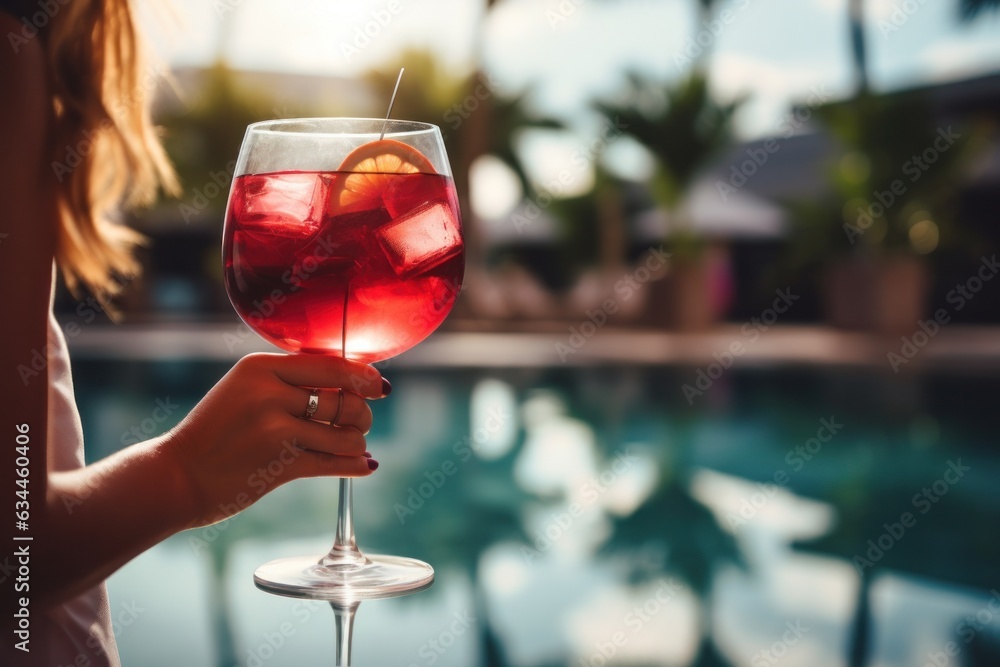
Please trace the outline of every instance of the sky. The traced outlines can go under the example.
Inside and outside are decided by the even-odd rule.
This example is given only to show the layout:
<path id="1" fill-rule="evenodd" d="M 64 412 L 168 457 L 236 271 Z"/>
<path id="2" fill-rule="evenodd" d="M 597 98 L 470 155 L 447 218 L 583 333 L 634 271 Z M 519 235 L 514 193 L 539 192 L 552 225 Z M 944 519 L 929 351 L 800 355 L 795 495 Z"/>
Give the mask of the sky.
<path id="1" fill-rule="evenodd" d="M 814 98 L 837 99 L 853 90 L 847 27 L 847 0 L 721 0 L 715 25 L 698 25 L 694 0 L 500 0 L 483 23 L 484 0 L 169 0 L 174 18 L 144 18 L 157 50 L 171 65 L 204 65 L 221 55 L 235 68 L 284 71 L 351 78 L 387 60 L 406 47 L 421 46 L 432 50 L 457 71 L 467 71 L 479 59 L 500 94 L 531 88 L 530 102 L 540 111 L 562 117 L 578 130 L 576 135 L 525 136 L 522 148 L 534 181 L 541 182 L 570 163 L 597 121 L 587 110 L 592 100 L 613 95 L 620 87 L 624 73 L 632 69 L 666 82 L 684 75 L 697 48 L 707 49 L 713 91 L 721 101 L 747 97 L 734 123 L 737 136 L 747 139 L 778 133 L 790 105 Z M 969 25 L 958 22 L 957 0 L 866 0 L 871 83 L 876 90 L 888 90 L 1000 71 L 1000 15 L 988 15 Z M 624 141 L 605 156 L 642 167 L 642 158 Z M 586 190 L 593 174 L 581 172 L 569 189 Z M 503 181 L 502 170 L 492 169 L 493 182 Z"/>
<path id="2" fill-rule="evenodd" d="M 695 36 L 708 45 L 713 87 L 723 100 L 747 93 L 751 96 L 739 119 L 738 129 L 744 137 L 761 136 L 776 127 L 789 104 L 821 89 L 836 97 L 851 91 L 846 21 L 846 0 L 723 0 L 718 8 L 730 11 L 728 22 L 706 27 L 696 25 L 693 0 L 499 0 L 479 37 L 478 27 L 485 3 L 480 0 L 206 0 L 171 0 L 178 27 L 153 29 L 159 51 L 174 65 L 206 64 L 221 51 L 233 67 L 278 70 L 351 77 L 390 58 L 405 46 L 420 45 L 433 49 L 457 69 L 466 69 L 479 51 L 499 88 L 515 91 L 533 84 L 535 101 L 543 110 L 571 116 L 596 96 L 613 93 L 627 69 L 639 69 L 666 81 L 682 75 Z M 969 26 L 957 22 L 956 0 L 867 0 L 872 81 L 877 89 L 890 89 L 1000 70 L 1000 16 L 988 16 Z"/>

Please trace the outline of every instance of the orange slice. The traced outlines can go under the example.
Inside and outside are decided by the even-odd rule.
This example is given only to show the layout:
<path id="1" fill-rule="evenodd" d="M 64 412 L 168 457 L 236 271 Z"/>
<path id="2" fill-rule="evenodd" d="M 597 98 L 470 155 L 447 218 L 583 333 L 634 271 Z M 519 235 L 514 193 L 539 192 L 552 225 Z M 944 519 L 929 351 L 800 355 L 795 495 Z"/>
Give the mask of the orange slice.
<path id="1" fill-rule="evenodd" d="M 330 201 L 330 208 L 358 210 L 381 206 L 385 195 L 394 183 L 394 175 L 424 173 L 433 174 L 437 173 L 428 158 L 410 145 L 391 139 L 383 139 L 362 145 L 349 154 L 340 166 L 339 171 L 348 173 L 339 177 Z"/>

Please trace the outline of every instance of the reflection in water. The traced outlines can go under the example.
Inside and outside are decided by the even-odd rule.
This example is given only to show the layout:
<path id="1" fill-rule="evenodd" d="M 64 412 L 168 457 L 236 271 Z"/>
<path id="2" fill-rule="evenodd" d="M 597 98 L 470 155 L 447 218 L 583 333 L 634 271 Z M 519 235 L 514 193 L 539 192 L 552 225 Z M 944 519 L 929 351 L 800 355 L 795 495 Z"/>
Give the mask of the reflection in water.
<path id="1" fill-rule="evenodd" d="M 517 442 L 518 432 L 518 423 L 515 417 L 518 411 L 517 397 L 512 387 L 507 383 L 494 378 L 486 378 L 476 383 L 471 393 L 469 409 L 470 424 L 478 425 L 470 434 L 475 454 L 485 460 L 495 460 L 507 455 Z"/>
<path id="2" fill-rule="evenodd" d="M 359 601 L 344 602 L 340 601 L 331 601 L 330 604 L 335 616 L 336 649 L 335 662 L 336 667 L 347 667 L 351 666 L 353 632 L 355 615 L 360 605 Z"/>
<path id="3" fill-rule="evenodd" d="M 1000 578 L 1000 465 L 991 400 L 1000 384 L 990 377 L 930 375 L 899 380 L 857 370 L 730 371 L 724 393 L 689 407 L 679 390 L 688 374 L 665 367 L 484 371 L 393 371 L 394 396 L 376 403 L 370 446 L 384 463 L 378 474 L 356 485 L 356 505 L 364 549 L 411 555 L 431 563 L 439 573 L 438 585 L 419 597 L 366 605 L 365 622 L 355 628 L 356 653 L 366 664 L 427 665 L 770 665 L 816 667 L 866 664 L 887 667 L 923 665 L 952 641 L 961 649 L 950 664 L 995 665 L 1000 603 L 989 605 Z M 295 630 L 270 664 L 328 664 L 335 642 L 328 622 L 298 622 L 295 609 L 253 590 L 248 574 L 265 559 L 324 550 L 333 531 L 336 485 L 329 480 L 312 480 L 285 486 L 226 524 L 176 537 L 128 566 L 110 582 L 113 600 L 139 599 L 154 609 L 117 637 L 127 664 L 247 667 L 267 638 L 287 620 Z M 108 363 L 77 363 L 78 396 L 89 443 L 118 443 L 131 424 L 141 423 L 156 399 L 169 396 L 184 414 L 224 368 L 194 363 L 182 373 L 153 364 L 128 364 L 125 380 L 106 381 Z M 800 465 L 794 455 L 832 414 L 845 428 Z M 959 461 L 970 469 L 935 500 L 913 501 Z M 182 591 L 155 574 L 171 568 L 218 584 Z M 459 613 L 475 619 L 447 651 L 431 648 Z M 909 510 L 917 520 L 900 538 L 882 536 Z M 199 662 L 185 653 L 176 636 L 217 655 Z M 856 555 L 872 563 L 858 572 Z M 215 609 L 215 630 L 205 619 Z M 775 485 L 779 469 L 789 478 Z"/>

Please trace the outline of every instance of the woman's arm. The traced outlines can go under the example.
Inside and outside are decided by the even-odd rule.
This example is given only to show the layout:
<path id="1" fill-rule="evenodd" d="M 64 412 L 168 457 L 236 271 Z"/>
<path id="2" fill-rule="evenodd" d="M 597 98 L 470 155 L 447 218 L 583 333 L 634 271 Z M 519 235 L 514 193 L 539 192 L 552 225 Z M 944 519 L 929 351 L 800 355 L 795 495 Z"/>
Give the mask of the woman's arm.
<path id="1" fill-rule="evenodd" d="M 48 385 L 45 365 L 47 325 L 57 224 L 53 174 L 47 162 L 46 137 L 49 112 L 44 54 L 37 37 L 19 46 L 17 53 L 7 43 L 0 50 L 0 234 L 0 292 L 2 296 L 2 344 L 0 348 L 0 532 L 2 625 L 9 625 L 19 597 L 33 597 L 33 591 L 23 591 L 23 583 L 33 584 L 42 578 L 34 557 L 43 549 L 37 540 L 44 529 L 47 459 L 46 445 Z M 27 430 L 30 473 L 20 487 L 16 470 L 18 428 Z M 29 582 L 17 582 L 18 559 L 15 550 L 28 546 L 33 575 Z M 28 531 L 17 531 L 15 502 L 28 502 Z M 21 25 L 7 14 L 0 13 L 0 34 L 19 33 Z M 34 537 L 34 542 L 14 542 L 15 532 Z M 26 491 L 19 498 L 15 491 Z"/>
<path id="2" fill-rule="evenodd" d="M 387 395 L 389 386 L 372 367 L 334 357 L 270 355 L 252 355 L 241 360 L 173 431 L 156 439 L 134 445 L 81 470 L 48 473 L 49 449 L 59 444 L 47 442 L 48 379 L 45 358 L 51 274 L 58 224 L 55 202 L 57 179 L 47 159 L 50 116 L 44 55 L 38 39 L 31 39 L 16 52 L 0 47 L 0 235 L 0 292 L 3 296 L 3 338 L 0 350 L 0 566 L 1 625 L 9 625 L 21 597 L 30 598 L 32 613 L 92 587 L 134 556 L 174 532 L 222 519 L 248 506 L 279 485 L 296 478 L 321 475 L 360 476 L 371 474 L 377 464 L 364 457 L 371 412 L 364 399 Z M 15 465 L 17 428 L 27 423 L 31 464 L 27 484 L 29 508 L 28 529 L 18 535 L 33 537 L 32 541 L 14 542 L 18 476 Z M 16 590 L 20 557 L 15 551 L 28 546 L 31 577 L 27 589 Z M 310 391 L 301 387 L 322 387 L 319 410 L 311 421 L 302 418 Z M 0 35 L 19 28 L 15 21 L 0 13 Z M 339 428 L 320 423 L 333 420 L 339 412 Z M 337 409 L 341 391 L 344 387 L 342 409 Z"/>
<path id="3" fill-rule="evenodd" d="M 280 485 L 297 478 L 317 476 L 367 476 L 379 465 L 366 456 L 365 437 L 373 418 L 365 398 L 381 398 L 390 388 L 373 367 L 333 356 L 253 354 L 238 362 L 178 426 L 159 438 L 133 445 L 80 470 L 50 475 L 46 553 L 53 557 L 42 594 L 61 599 L 97 584 L 124 563 L 167 536 L 184 529 L 214 523 L 243 510 Z M 310 391 L 301 387 L 323 387 L 314 421 L 302 419 Z M 325 424 L 338 417 L 339 428 Z M 343 407 L 338 409 L 340 391 L 343 387 Z"/>

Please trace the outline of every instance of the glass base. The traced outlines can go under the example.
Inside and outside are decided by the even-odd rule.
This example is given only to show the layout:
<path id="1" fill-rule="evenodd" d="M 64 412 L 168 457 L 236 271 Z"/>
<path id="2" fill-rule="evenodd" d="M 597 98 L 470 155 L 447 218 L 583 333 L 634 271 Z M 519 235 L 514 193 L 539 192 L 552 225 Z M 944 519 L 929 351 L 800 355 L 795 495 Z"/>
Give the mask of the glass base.
<path id="1" fill-rule="evenodd" d="M 313 556 L 285 558 L 269 562 L 257 568 L 254 574 L 254 581 L 257 587 L 267 592 L 290 597 L 333 601 L 344 600 L 361 600 L 393 597 L 414 593 L 427 588 L 434 582 L 434 569 L 428 564 L 412 558 L 382 555 L 364 556 L 361 563 L 325 564 L 326 556 Z"/>

